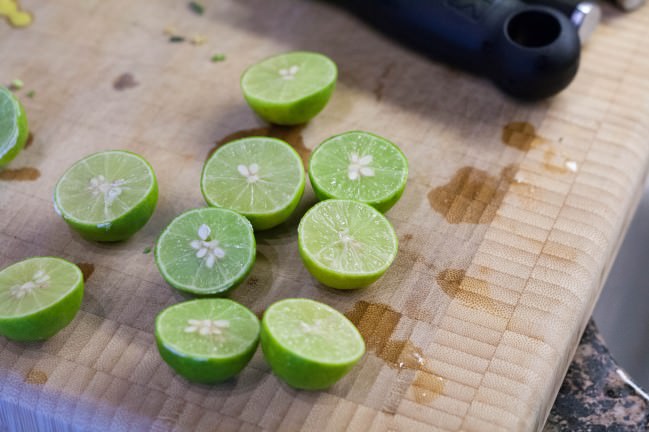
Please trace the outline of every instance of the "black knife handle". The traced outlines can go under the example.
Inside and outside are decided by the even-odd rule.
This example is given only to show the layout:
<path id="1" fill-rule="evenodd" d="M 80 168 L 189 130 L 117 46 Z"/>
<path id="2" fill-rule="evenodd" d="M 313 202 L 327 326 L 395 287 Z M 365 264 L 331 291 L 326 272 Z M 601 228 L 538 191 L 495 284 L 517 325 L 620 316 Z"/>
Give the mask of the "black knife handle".
<path id="1" fill-rule="evenodd" d="M 558 11 L 544 6 L 530 5 L 517 0 L 350 0 L 347 4 L 360 16 L 380 29 L 401 39 L 418 49 L 436 58 L 475 73 L 489 77 L 508 94 L 521 99 L 534 100 L 551 96 L 565 88 L 575 76 L 579 65 L 580 43 L 577 31 L 568 18 Z"/>

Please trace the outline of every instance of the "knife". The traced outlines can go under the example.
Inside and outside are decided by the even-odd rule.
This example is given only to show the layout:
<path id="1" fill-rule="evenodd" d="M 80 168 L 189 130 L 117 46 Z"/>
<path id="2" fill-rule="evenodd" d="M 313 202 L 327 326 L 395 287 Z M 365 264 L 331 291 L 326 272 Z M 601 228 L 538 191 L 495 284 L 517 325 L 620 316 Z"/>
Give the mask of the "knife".
<path id="1" fill-rule="evenodd" d="M 572 80 L 577 73 L 580 55 L 580 42 L 578 31 L 569 18 L 554 8 L 535 4 L 527 4 L 517 0 L 349 0 L 346 4 L 355 13 L 382 31 L 394 36 L 430 56 L 491 79 L 500 88 L 513 97 L 524 100 L 536 100 L 549 97 L 564 89 Z"/>

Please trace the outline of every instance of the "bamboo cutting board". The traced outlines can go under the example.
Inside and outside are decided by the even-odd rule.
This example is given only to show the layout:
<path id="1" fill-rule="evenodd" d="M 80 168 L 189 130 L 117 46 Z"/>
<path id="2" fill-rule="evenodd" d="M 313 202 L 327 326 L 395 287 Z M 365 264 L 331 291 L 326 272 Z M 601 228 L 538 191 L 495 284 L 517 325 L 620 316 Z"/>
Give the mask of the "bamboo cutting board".
<path id="1" fill-rule="evenodd" d="M 44 430 L 331 431 L 540 431 L 638 198 L 649 161 L 649 103 L 649 8 L 625 16 L 610 10 L 585 51 L 579 76 L 569 89 L 550 101 L 524 106 L 503 97 L 489 83 L 426 60 L 371 31 L 347 13 L 325 2 L 277 0 L 207 0 L 205 15 L 192 14 L 184 1 L 24 0 L 21 5 L 36 17 L 33 26 L 18 31 L 0 21 L 0 80 L 22 79 L 26 85 L 20 92 L 34 132 L 32 144 L 0 175 L 0 268 L 31 255 L 58 255 L 81 264 L 88 280 L 82 310 L 70 326 L 46 343 L 17 344 L 0 337 L 0 429 Z M 400 145 L 412 164 L 405 196 L 388 214 L 400 237 L 398 260 L 379 283 L 358 292 L 337 292 L 316 284 L 301 264 L 295 243 L 298 217 L 315 201 L 309 187 L 295 217 L 278 228 L 258 235 L 258 257 L 253 273 L 231 296 L 259 314 L 276 299 L 299 296 L 319 299 L 348 314 L 365 336 L 369 353 L 348 376 L 326 392 L 297 392 L 277 381 L 259 353 L 236 380 L 212 387 L 188 384 L 161 362 L 154 344 L 153 321 L 160 309 L 184 299 L 161 280 L 149 251 L 162 228 L 179 212 L 204 205 L 199 188 L 200 168 L 212 149 L 232 137 L 264 133 L 285 138 L 306 157 L 326 137 L 356 128 L 386 136 Z M 56 180 L 71 163 L 92 152 L 112 148 L 130 149 L 150 160 L 158 175 L 161 195 L 157 211 L 147 226 L 127 243 L 112 245 L 90 243 L 71 233 L 52 209 L 51 196 Z M 242 99 L 237 80 L 247 66 L 271 54 L 295 49 L 317 50 L 328 55 L 338 63 L 341 77 L 333 99 L 322 114 L 303 128 L 268 127 L 255 118 Z M 173 44 L 163 32 L 170 25 L 187 40 Z M 224 62 L 211 63 L 214 53 L 226 53 Z"/>

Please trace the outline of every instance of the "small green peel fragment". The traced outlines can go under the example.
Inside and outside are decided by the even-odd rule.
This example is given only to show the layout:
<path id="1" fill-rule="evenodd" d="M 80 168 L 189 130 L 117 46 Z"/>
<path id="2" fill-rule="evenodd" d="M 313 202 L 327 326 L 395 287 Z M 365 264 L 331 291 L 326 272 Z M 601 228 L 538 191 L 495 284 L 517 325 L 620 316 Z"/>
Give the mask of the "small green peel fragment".
<path id="1" fill-rule="evenodd" d="M 203 15 L 204 13 L 204 7 L 202 4 L 193 1 L 188 4 L 191 11 L 199 15 Z"/>
<path id="2" fill-rule="evenodd" d="M 22 80 L 18 79 L 14 79 L 11 83 L 9 87 L 10 90 L 13 91 L 17 91 L 23 88 L 24 87 L 24 83 Z"/>
<path id="3" fill-rule="evenodd" d="M 211 62 L 215 63 L 220 62 L 225 60 L 226 58 L 225 54 L 216 54 L 211 57 Z"/>

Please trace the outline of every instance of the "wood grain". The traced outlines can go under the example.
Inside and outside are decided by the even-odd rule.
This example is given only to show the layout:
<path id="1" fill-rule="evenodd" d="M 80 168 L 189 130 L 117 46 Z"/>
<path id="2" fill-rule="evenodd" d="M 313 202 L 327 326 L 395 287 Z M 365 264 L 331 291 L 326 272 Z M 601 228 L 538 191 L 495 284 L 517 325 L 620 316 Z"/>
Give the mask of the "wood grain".
<path id="1" fill-rule="evenodd" d="M 58 255 L 87 266 L 87 288 L 81 312 L 70 326 L 46 343 L 20 344 L 0 339 L 0 426 L 33 430 L 163 430 L 492 431 L 540 431 L 594 304 L 645 177 L 649 156 L 649 59 L 645 54 L 649 28 L 649 8 L 624 16 L 607 9 L 604 22 L 584 51 L 580 73 L 568 90 L 549 101 L 524 106 L 506 98 L 487 82 L 414 55 L 327 2 L 276 0 L 205 1 L 205 14 L 199 17 L 178 1 L 21 1 L 22 7 L 35 15 L 33 26 L 19 30 L 0 24 L 0 80 L 21 78 L 26 86 L 20 93 L 36 139 L 0 176 L 0 267 L 32 255 Z M 231 296 L 259 313 L 278 298 L 302 296 L 321 300 L 349 314 L 366 335 L 370 351 L 347 377 L 325 392 L 302 392 L 288 388 L 271 374 L 259 351 L 237 379 L 212 387 L 192 385 L 175 375 L 159 358 L 152 333 L 155 315 L 163 308 L 184 299 L 159 276 L 149 251 L 161 229 L 179 212 L 204 205 L 198 185 L 202 163 L 223 138 L 255 130 L 294 138 L 303 156 L 328 136 L 357 128 L 386 136 L 400 145 L 411 163 L 409 184 L 401 201 L 387 214 L 400 236 L 400 256 L 385 276 L 369 289 L 342 293 L 319 286 L 302 266 L 296 247 L 296 222 L 315 200 L 309 187 L 295 215 L 280 227 L 257 235 L 258 255 L 253 274 Z M 128 242 L 114 245 L 90 244 L 71 232 L 52 210 L 51 193 L 58 178 L 72 162 L 91 152 L 119 147 L 140 153 L 152 163 L 160 182 L 160 203 L 151 221 Z M 293 49 L 321 50 L 340 66 L 339 85 L 327 109 L 300 131 L 279 131 L 260 123 L 246 106 L 237 84 L 245 67 L 271 54 Z M 185 36 L 203 35 L 206 44 L 170 43 L 163 30 L 171 25 Z M 226 61 L 211 63 L 213 53 L 226 53 Z M 15 172 L 39 173 L 21 179 Z"/>

